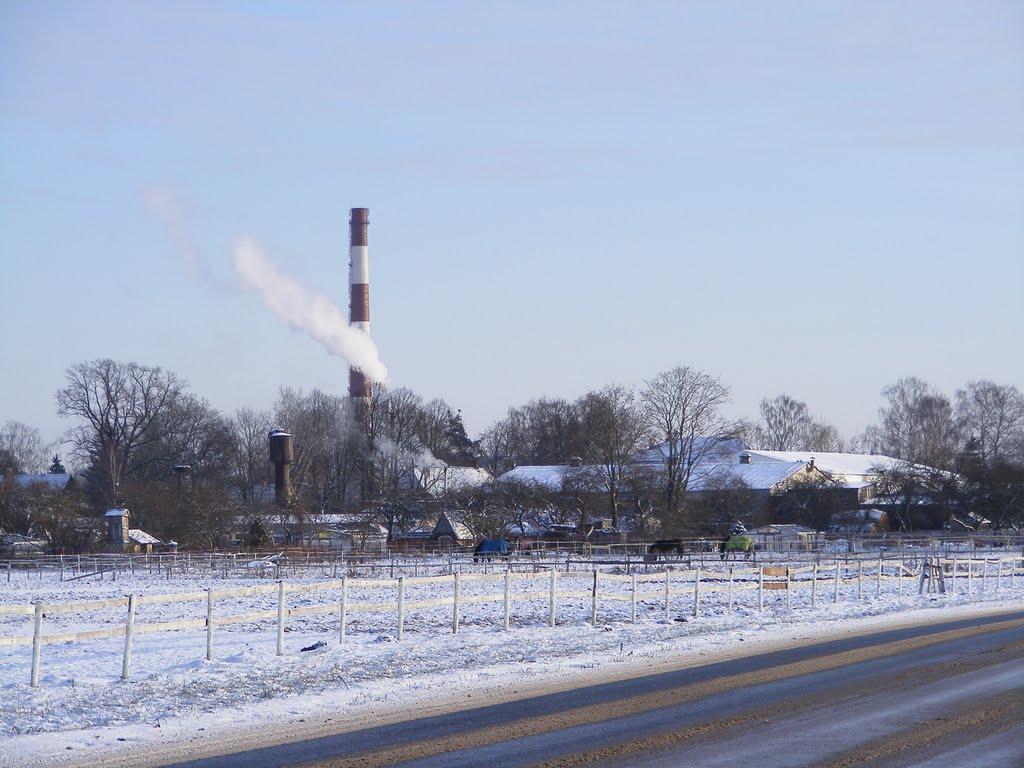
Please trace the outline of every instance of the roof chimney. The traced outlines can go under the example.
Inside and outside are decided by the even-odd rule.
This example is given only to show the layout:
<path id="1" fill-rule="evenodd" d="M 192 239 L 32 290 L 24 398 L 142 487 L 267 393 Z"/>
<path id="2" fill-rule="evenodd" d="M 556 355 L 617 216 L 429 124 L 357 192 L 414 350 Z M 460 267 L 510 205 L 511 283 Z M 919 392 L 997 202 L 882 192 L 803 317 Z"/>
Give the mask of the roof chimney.
<path id="1" fill-rule="evenodd" d="M 739 464 L 751 464 L 751 456 L 748 452 L 744 451 L 739 454 Z"/>

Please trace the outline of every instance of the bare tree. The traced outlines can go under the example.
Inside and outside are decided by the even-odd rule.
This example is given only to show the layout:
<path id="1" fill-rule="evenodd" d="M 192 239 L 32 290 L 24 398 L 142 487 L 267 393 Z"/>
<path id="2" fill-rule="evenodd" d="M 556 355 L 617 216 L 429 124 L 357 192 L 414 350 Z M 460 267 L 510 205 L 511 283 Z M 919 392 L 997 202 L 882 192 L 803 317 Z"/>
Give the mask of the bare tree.
<path id="1" fill-rule="evenodd" d="M 516 456 L 514 428 L 509 418 L 499 420 L 488 427 L 482 434 L 479 441 L 481 449 L 483 466 L 496 476 L 500 475 L 516 466 Z"/>
<path id="2" fill-rule="evenodd" d="M 296 496 L 305 513 L 317 513 L 329 506 L 341 505 L 347 500 L 350 484 L 354 477 L 357 455 L 363 455 L 366 449 L 361 430 L 355 421 L 347 399 L 315 389 L 306 394 L 299 390 L 282 387 L 275 405 L 275 425 L 293 434 L 295 455 L 291 475 Z"/>
<path id="3" fill-rule="evenodd" d="M 795 399 L 783 393 L 772 399 L 765 398 L 760 401 L 761 418 L 759 448 L 764 450 L 783 451 L 801 450 L 807 448 L 807 439 L 812 423 L 806 403 Z"/>
<path id="4" fill-rule="evenodd" d="M 580 423 L 581 445 L 583 449 L 583 461 L 598 468 L 599 482 L 606 488 L 612 527 L 618 527 L 620 510 L 620 495 L 627 477 L 632 457 L 645 441 L 648 431 L 642 410 L 637 403 L 634 392 L 620 385 L 610 385 L 601 390 L 584 395 L 575 403 Z"/>
<path id="5" fill-rule="evenodd" d="M 951 467 L 955 449 L 956 438 L 950 402 L 943 394 L 934 391 L 922 380 L 915 377 L 899 379 L 896 384 L 883 388 L 882 394 L 888 403 L 879 410 L 880 424 L 876 434 L 883 453 L 904 460 L 943 469 Z"/>
<path id="6" fill-rule="evenodd" d="M 55 394 L 59 415 L 84 421 L 71 429 L 70 439 L 80 457 L 88 461 L 102 501 L 109 504 L 116 500 L 119 487 L 137 452 L 159 439 L 159 434 L 151 428 L 182 394 L 186 383 L 175 375 L 160 368 L 103 359 L 75 364 L 66 371 L 66 385 Z"/>
<path id="7" fill-rule="evenodd" d="M 730 400 L 730 389 L 716 378 L 698 370 L 687 367 L 677 367 L 648 380 L 641 395 L 649 425 L 663 442 L 664 461 L 663 468 L 664 516 L 669 527 L 680 521 L 681 503 L 695 468 L 708 456 L 716 451 L 721 441 L 731 434 L 731 426 L 722 415 L 721 410 Z"/>
<path id="8" fill-rule="evenodd" d="M 16 473 L 42 473 L 46 465 L 52 445 L 44 443 L 38 429 L 9 419 L 0 430 L 0 455 L 7 457 L 0 461 L 0 474 Z"/>
<path id="9" fill-rule="evenodd" d="M 191 484 L 225 484 L 231 473 L 231 453 L 233 445 L 233 435 L 229 421 L 203 399 L 183 391 L 163 411 L 152 423 L 150 430 L 153 434 L 135 453 L 126 472 L 129 476 L 139 481 L 158 480 L 174 477 L 177 469 L 186 468 Z"/>
<path id="10" fill-rule="evenodd" d="M 254 488 L 268 478 L 268 435 L 272 427 L 271 415 L 266 411 L 245 407 L 236 411 L 231 420 L 233 439 L 231 458 L 235 483 L 241 500 L 247 503 L 252 501 Z"/>
<path id="11" fill-rule="evenodd" d="M 442 399 L 436 397 L 421 407 L 421 422 L 418 430 L 420 439 L 423 445 L 432 455 L 440 457 L 447 452 L 447 432 L 453 409 Z"/>
<path id="12" fill-rule="evenodd" d="M 847 451 L 847 444 L 836 427 L 828 423 L 812 421 L 808 428 L 807 439 L 805 450 L 823 452 L 840 453 Z"/>
<path id="13" fill-rule="evenodd" d="M 1015 386 L 1000 386 L 989 380 L 969 381 L 966 388 L 957 390 L 955 416 L 961 434 L 974 440 L 979 459 L 983 466 L 990 468 L 1002 462 L 1024 463 L 1024 397 Z"/>
<path id="14" fill-rule="evenodd" d="M 491 431 L 501 434 L 507 456 L 512 466 L 521 465 L 549 465 L 566 463 L 570 458 L 580 455 L 581 449 L 579 442 L 579 419 L 573 404 L 563 399 L 540 398 L 532 401 L 521 407 L 511 408 L 500 426 L 492 427 Z"/>

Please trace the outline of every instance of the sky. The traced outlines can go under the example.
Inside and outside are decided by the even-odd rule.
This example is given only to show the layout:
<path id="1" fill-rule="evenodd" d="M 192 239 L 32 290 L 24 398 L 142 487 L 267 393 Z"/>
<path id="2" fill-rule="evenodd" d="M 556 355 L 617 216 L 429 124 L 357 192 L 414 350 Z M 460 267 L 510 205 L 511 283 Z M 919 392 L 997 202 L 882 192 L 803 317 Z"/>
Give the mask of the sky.
<path id="1" fill-rule="evenodd" d="M 100 357 L 164 367 L 221 411 L 271 407 L 281 386 L 346 394 L 348 362 L 274 314 L 233 266 L 241 242 L 256 248 L 283 278 L 329 300 L 347 317 L 349 208 L 369 207 L 371 330 L 390 383 L 460 409 L 471 437 L 518 405 L 540 397 L 574 398 L 612 383 L 634 386 L 678 365 L 717 375 L 732 391 L 731 416 L 756 418 L 760 399 L 788 393 L 849 438 L 877 420 L 883 386 L 916 375 L 950 396 L 974 378 L 1024 388 L 1024 6 L 1016 2 L 643 2 L 629 5 L 607 2 L 147 2 L 0 0 L 0 305 L 4 309 L 0 417 L 35 426 L 50 441 L 72 424 L 57 417 L 54 397 L 71 365 Z"/>

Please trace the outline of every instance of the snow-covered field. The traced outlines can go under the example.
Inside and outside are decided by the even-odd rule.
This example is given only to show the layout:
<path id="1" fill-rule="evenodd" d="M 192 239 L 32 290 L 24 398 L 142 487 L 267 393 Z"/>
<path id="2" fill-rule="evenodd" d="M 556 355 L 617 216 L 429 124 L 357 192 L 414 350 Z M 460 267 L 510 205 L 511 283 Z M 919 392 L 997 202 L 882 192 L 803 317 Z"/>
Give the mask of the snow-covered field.
<path id="1" fill-rule="evenodd" d="M 520 574 L 511 583 L 509 630 L 505 630 L 504 577 L 483 580 L 465 572 L 460 577 L 459 633 L 453 634 L 453 576 L 435 580 L 406 578 L 401 641 L 397 619 L 397 581 L 377 575 L 372 585 L 350 580 L 344 596 L 348 610 L 344 642 L 340 642 L 340 587 L 328 575 L 284 576 L 288 609 L 301 614 L 286 618 L 282 655 L 278 655 L 277 617 L 215 626 L 212 661 L 207 661 L 207 634 L 204 628 L 144 633 L 145 624 L 206 618 L 205 587 L 221 593 L 259 587 L 259 593 L 216 598 L 215 617 L 276 612 L 279 596 L 273 579 L 198 571 L 169 577 L 160 571 L 62 581 L 58 573 L 17 572 L 0 580 L 0 606 L 58 605 L 143 595 L 149 600 L 137 608 L 129 678 L 121 680 L 125 641 L 120 637 L 43 644 L 38 687 L 31 687 L 33 615 L 0 615 L 0 638 L 23 637 L 20 645 L 0 645 L 0 766 L 84 764 L 138 745 L 152 746 L 298 721 L 352 718 L 389 708 L 500 687 L 525 689 L 537 683 L 564 682 L 592 670 L 641 670 L 665 659 L 696 660 L 737 650 L 806 640 L 840 631 L 865 631 L 915 616 L 926 622 L 963 615 L 969 611 L 1024 607 L 1024 571 L 1018 557 L 1012 577 L 1009 565 L 946 583 L 947 593 L 919 593 L 914 577 L 897 578 L 894 566 L 878 581 L 870 563 L 843 571 L 837 600 L 832 572 L 821 571 L 812 597 L 805 564 L 799 589 L 762 591 L 749 564 L 737 564 L 729 591 L 727 564 L 707 565 L 701 572 L 699 605 L 693 571 L 672 573 L 667 616 L 662 569 L 641 568 L 637 584 L 618 567 L 602 569 L 597 625 L 593 625 L 592 574 L 558 576 L 555 627 L 550 627 L 550 573 Z M 123 603 L 106 609 L 45 613 L 44 636 L 124 627 L 126 611 Z M 190 594 L 190 601 L 152 602 L 155 595 Z M 329 589 L 302 589 L 330 581 Z"/>

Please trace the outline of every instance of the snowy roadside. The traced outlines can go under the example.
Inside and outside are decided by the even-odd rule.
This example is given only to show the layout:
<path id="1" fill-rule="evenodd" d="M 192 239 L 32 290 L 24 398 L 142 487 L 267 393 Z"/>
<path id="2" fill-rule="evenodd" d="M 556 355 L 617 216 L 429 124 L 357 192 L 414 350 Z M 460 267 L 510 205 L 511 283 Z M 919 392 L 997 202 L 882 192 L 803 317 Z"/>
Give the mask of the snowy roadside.
<path id="1" fill-rule="evenodd" d="M 343 727 L 345 723 L 384 721 L 413 706 L 420 714 L 431 707 L 476 706 L 489 696 L 528 695 L 542 689 L 572 686 L 585 678 L 642 674 L 666 664 L 685 665 L 843 634 L 869 631 L 900 623 L 933 621 L 1024 607 L 1024 585 L 1015 588 L 936 595 L 898 594 L 891 587 L 864 598 L 810 606 L 807 591 L 795 592 L 791 607 L 776 599 L 761 612 L 749 595 L 729 612 L 718 602 L 708 602 L 698 618 L 683 604 L 666 623 L 662 609 L 652 604 L 633 625 L 626 606 L 605 613 L 596 628 L 585 621 L 588 605 L 566 606 L 570 619 L 552 628 L 539 615 L 524 615 L 511 631 L 503 632 L 491 609 L 470 610 L 458 636 L 435 615 L 411 620 L 401 643 L 388 633 L 354 630 L 342 646 L 328 620 L 302 622 L 287 634 L 287 653 L 278 657 L 268 634 L 247 628 L 219 634 L 215 661 L 203 660 L 203 632 L 170 632 L 136 638 L 134 673 L 129 681 L 118 680 L 123 639 L 46 645 L 41 688 L 28 687 L 29 647 L 4 648 L 0 660 L 0 690 L 6 702 L 0 715 L 0 766 L 89 765 L 144 746 L 148 752 L 207 744 L 229 735 L 245 741 L 301 726 Z M 17 603 L 63 590 L 65 602 L 144 588 L 167 591 L 189 589 L 188 583 L 131 584 L 83 586 L 70 593 L 59 585 L 14 586 L 0 592 L 0 603 Z M 321 642 L 327 645 L 309 653 L 299 649 Z"/>

